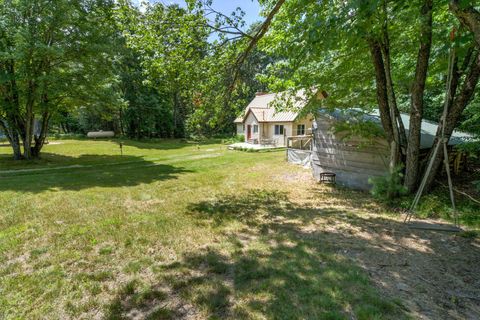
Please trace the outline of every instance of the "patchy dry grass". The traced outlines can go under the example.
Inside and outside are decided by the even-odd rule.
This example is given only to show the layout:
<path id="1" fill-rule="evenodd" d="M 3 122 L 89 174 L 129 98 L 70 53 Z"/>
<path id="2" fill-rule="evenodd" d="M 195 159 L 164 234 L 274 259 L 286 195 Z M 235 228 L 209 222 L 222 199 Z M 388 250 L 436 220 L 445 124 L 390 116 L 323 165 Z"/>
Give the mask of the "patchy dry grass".
<path id="1" fill-rule="evenodd" d="M 230 151 L 218 144 L 195 145 L 177 142 L 149 143 L 126 142 L 123 158 L 114 142 L 102 141 L 61 141 L 62 144 L 47 146 L 45 159 L 29 164 L 10 162 L 0 155 L 0 318 L 48 319 L 224 319 L 397 319 L 421 316 L 436 318 L 454 317 L 458 319 L 480 315 L 474 300 L 467 297 L 476 294 L 480 281 L 473 271 L 478 262 L 479 240 L 449 235 L 412 231 L 374 202 L 367 194 L 319 186 L 313 182 L 308 171 L 284 163 L 284 152 L 250 153 Z M 427 268 L 441 268 L 449 277 L 434 276 Z M 438 292 L 442 286 L 450 285 L 451 294 Z M 461 271 L 453 258 L 461 262 Z"/>

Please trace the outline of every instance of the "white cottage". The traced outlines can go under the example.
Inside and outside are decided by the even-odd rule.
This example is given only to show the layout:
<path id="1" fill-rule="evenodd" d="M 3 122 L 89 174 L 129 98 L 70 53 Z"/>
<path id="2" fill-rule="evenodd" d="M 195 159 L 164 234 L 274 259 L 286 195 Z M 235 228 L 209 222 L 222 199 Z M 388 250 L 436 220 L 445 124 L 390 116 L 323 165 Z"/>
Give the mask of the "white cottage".
<path id="1" fill-rule="evenodd" d="M 255 97 L 246 108 L 242 116 L 235 119 L 237 134 L 245 134 L 245 143 L 281 146 L 287 146 L 287 137 L 296 136 L 304 136 L 312 134 L 313 116 L 309 114 L 305 116 L 300 116 L 301 111 L 308 102 L 305 97 L 304 91 L 299 91 L 294 99 L 293 105 L 291 109 L 295 111 L 281 111 L 277 112 L 275 108 L 272 104 L 275 100 L 281 101 L 280 95 L 283 93 L 273 93 L 269 94 L 263 93 L 257 93 Z M 325 96 L 320 93 L 319 99 Z"/>

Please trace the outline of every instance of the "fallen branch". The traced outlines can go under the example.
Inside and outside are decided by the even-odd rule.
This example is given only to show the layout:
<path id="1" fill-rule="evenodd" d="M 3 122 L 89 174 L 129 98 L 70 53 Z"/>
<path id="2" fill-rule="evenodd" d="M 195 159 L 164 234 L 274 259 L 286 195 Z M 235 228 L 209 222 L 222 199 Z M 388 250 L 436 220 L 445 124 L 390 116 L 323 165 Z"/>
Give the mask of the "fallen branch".
<path id="1" fill-rule="evenodd" d="M 478 203 L 476 204 L 480 204 L 480 200 L 475 199 L 475 198 L 468 194 L 464 192 L 457 189 L 458 188 L 453 187 L 453 190 L 458 193 L 465 196 L 471 200 L 472 201 Z M 437 181 L 439 184 L 445 187 L 447 187 L 446 185 L 438 181 Z"/>
<path id="2" fill-rule="evenodd" d="M 467 197 L 472 201 L 476 202 L 476 203 L 480 204 L 480 201 L 474 198 L 466 193 L 459 190 L 455 188 L 453 188 L 453 190 L 460 194 L 461 194 Z"/>

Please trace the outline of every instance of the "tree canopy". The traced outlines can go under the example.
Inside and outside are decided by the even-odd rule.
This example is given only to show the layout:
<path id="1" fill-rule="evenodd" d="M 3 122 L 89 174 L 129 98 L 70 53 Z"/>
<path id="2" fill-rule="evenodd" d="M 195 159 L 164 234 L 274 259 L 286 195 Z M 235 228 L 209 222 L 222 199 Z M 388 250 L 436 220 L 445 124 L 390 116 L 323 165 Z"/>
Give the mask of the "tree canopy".
<path id="1" fill-rule="evenodd" d="M 271 66 L 264 79 L 276 90 L 291 88 L 307 88 L 318 86 L 330 93 L 328 107 L 347 108 L 358 107 L 366 109 L 379 108 L 382 122 L 387 138 L 391 144 L 391 171 L 399 164 L 406 163 L 405 186 L 413 192 L 418 184 L 421 169 L 419 161 L 421 120 L 425 118 L 440 122 L 445 99 L 448 109 L 445 134 L 447 139 L 456 127 L 467 120 L 464 115 L 478 109 L 478 99 L 475 95 L 479 70 L 478 19 L 480 15 L 473 2 L 443 1 L 393 1 L 381 0 L 333 1 L 325 2 L 298 0 L 286 1 L 273 23 L 270 31 L 260 44 L 270 53 L 286 57 Z M 446 96 L 445 84 L 451 52 L 455 52 L 450 97 Z M 443 155 L 431 153 L 429 158 L 434 158 L 433 172 L 429 178 L 430 184 L 440 166 Z M 407 135 L 400 119 L 400 112 L 410 113 L 409 131 Z M 440 125 L 436 142 L 440 141 L 443 130 Z M 468 121 L 461 127 L 468 130 Z"/>
<path id="2" fill-rule="evenodd" d="M 12 144 L 15 158 L 23 157 L 27 159 L 38 156 L 44 142 L 51 120 L 59 111 L 73 105 L 90 104 L 94 98 L 97 103 L 110 104 L 115 96 L 111 94 L 112 80 L 110 47 L 111 25 L 113 1 L 72 1 L 62 0 L 58 1 L 38 0 L 33 1 L 21 0 L 2 0 L 0 4 L 0 125 Z M 20 151 L 20 140 L 23 144 L 23 152 Z"/>
<path id="3" fill-rule="evenodd" d="M 233 121 L 257 91 L 294 91 L 305 88 L 312 96 L 319 88 L 330 94 L 320 107 L 379 109 L 385 135 L 391 146 L 391 168 L 405 165 L 405 186 L 413 192 L 423 169 L 419 161 L 420 124 L 423 118 L 440 122 L 444 104 L 448 107 L 445 130 L 440 128 L 436 139 L 440 141 L 440 132 L 445 132 L 447 137 L 457 128 L 479 134 L 479 98 L 476 91 L 480 70 L 479 7 L 472 1 L 444 0 L 423 0 L 407 1 L 385 0 L 319 1 L 305 0 L 262 0 L 264 20 L 249 26 L 244 23 L 244 12 L 239 8 L 230 15 L 214 10 L 212 0 L 188 0 L 186 6 L 145 3 L 140 9 L 129 1 L 93 0 L 1 0 L 0 5 L 0 129 L 7 135 L 17 159 L 38 157 L 48 132 L 83 133 L 92 130 L 113 130 L 120 134 L 135 138 L 203 136 L 234 133 Z M 454 55 L 450 88 L 451 96 L 447 96 L 445 87 L 452 51 Z M 402 111 L 411 115 L 408 134 L 399 118 Z M 436 171 L 442 159 L 431 153 Z M 314 113 L 319 104 L 310 104 L 310 111 Z"/>

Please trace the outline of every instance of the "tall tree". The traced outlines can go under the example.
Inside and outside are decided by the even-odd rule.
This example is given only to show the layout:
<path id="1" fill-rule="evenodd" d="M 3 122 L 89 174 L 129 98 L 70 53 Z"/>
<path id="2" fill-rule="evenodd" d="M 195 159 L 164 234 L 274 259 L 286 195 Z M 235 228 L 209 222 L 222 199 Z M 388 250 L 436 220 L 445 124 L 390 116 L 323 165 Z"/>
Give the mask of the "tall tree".
<path id="1" fill-rule="evenodd" d="M 466 1 L 461 3 L 456 0 L 452 0 L 449 4 L 450 9 L 463 27 L 468 31 L 466 39 L 459 36 L 460 40 L 453 44 L 459 47 L 461 43 L 467 42 L 468 48 L 462 62 L 457 58 L 453 60 L 451 87 L 450 91 L 451 95 L 445 97 L 448 111 L 446 115 L 445 123 L 445 127 L 441 124 L 438 128 L 434 142 L 434 146 L 442 142 L 442 139 L 449 140 L 460 119 L 462 114 L 475 95 L 475 91 L 480 78 L 480 12 L 474 6 L 473 1 Z M 436 154 L 432 150 L 429 155 L 429 161 L 433 161 L 431 173 L 427 178 L 427 187 L 431 187 L 437 174 L 441 167 L 443 154 L 440 152 Z M 455 31 L 452 31 L 451 37 L 454 41 Z M 470 36 L 473 40 L 467 41 Z"/>
<path id="2" fill-rule="evenodd" d="M 162 91 L 169 94 L 170 104 L 172 108 L 174 135 L 179 138 L 185 136 L 185 122 L 194 107 L 192 103 L 195 92 L 195 85 L 202 75 L 202 60 L 208 51 L 208 30 L 205 26 L 205 18 L 200 14 L 181 7 L 177 5 L 164 5 L 160 2 L 146 6 L 145 13 L 139 15 L 131 24 L 126 27 L 126 37 L 128 45 L 137 52 L 142 54 L 142 64 L 151 83 L 162 88 Z M 129 10 L 127 3 L 123 10 Z"/>
<path id="3" fill-rule="evenodd" d="M 299 88 L 319 84 L 336 98 L 329 101 L 330 105 L 358 106 L 370 104 L 373 97 L 366 89 L 371 88 L 371 81 L 375 78 L 376 95 L 383 127 L 392 149 L 391 164 L 395 164 L 400 144 L 406 148 L 407 167 L 405 183 L 411 192 L 416 189 L 419 172 L 418 158 L 420 147 L 421 124 L 424 108 L 425 92 L 429 78 L 442 78 L 446 69 L 447 35 L 455 24 L 451 11 L 467 32 L 457 44 L 458 60 L 464 60 L 464 72 L 457 74 L 457 82 L 464 78 L 460 91 L 454 90 L 451 99 L 452 106 L 447 117 L 447 139 L 457 124 L 461 113 L 471 100 L 478 81 L 476 68 L 477 50 L 464 50 L 473 46 L 469 38 L 477 39 L 478 21 L 477 12 L 472 2 L 451 1 L 449 10 L 445 1 L 439 1 L 435 11 L 433 1 L 400 2 L 381 0 L 373 0 L 316 2 L 304 0 L 297 0 L 284 3 L 272 25 L 273 29 L 266 37 L 266 46 L 276 53 L 280 52 L 287 57 L 275 70 L 278 75 L 269 78 L 273 87 L 281 83 Z M 404 136 L 399 104 L 412 115 L 408 139 Z M 433 23 L 435 15 L 444 20 L 444 24 L 437 24 L 435 32 L 442 35 L 433 43 Z M 372 72 L 367 69 L 364 62 L 368 53 L 373 63 Z M 396 91 L 395 82 L 400 83 L 400 104 Z M 433 45 L 435 54 L 432 69 L 430 57 Z M 438 169 L 441 159 L 436 159 L 434 168 Z M 407 43 L 419 43 L 419 50 Z M 405 107 L 408 95 L 410 102 L 410 107 Z M 413 51 L 417 52 L 415 61 Z"/>
<path id="4" fill-rule="evenodd" d="M 409 192 L 414 192 L 416 188 L 419 175 L 419 161 L 421 134 L 421 125 L 423 118 L 424 98 L 425 86 L 429 64 L 430 55 L 432 40 L 433 0 L 425 0 L 420 11 L 420 46 L 418 53 L 414 79 L 412 84 L 411 97 L 409 134 L 406 155 L 406 166 L 405 185 Z"/>
<path id="5" fill-rule="evenodd" d="M 6 131 L 14 152 L 14 157 L 29 159 L 38 157 L 43 146 L 52 116 L 57 112 L 67 99 L 80 98 L 86 87 L 95 92 L 99 83 L 104 83 L 108 74 L 104 67 L 110 65 L 106 46 L 108 42 L 110 19 L 113 0 L 1 0 L 0 5 L 0 90 L 1 100 L 0 109 L 1 125 Z M 20 139 L 23 144 L 23 151 L 21 155 L 19 143 Z"/>

